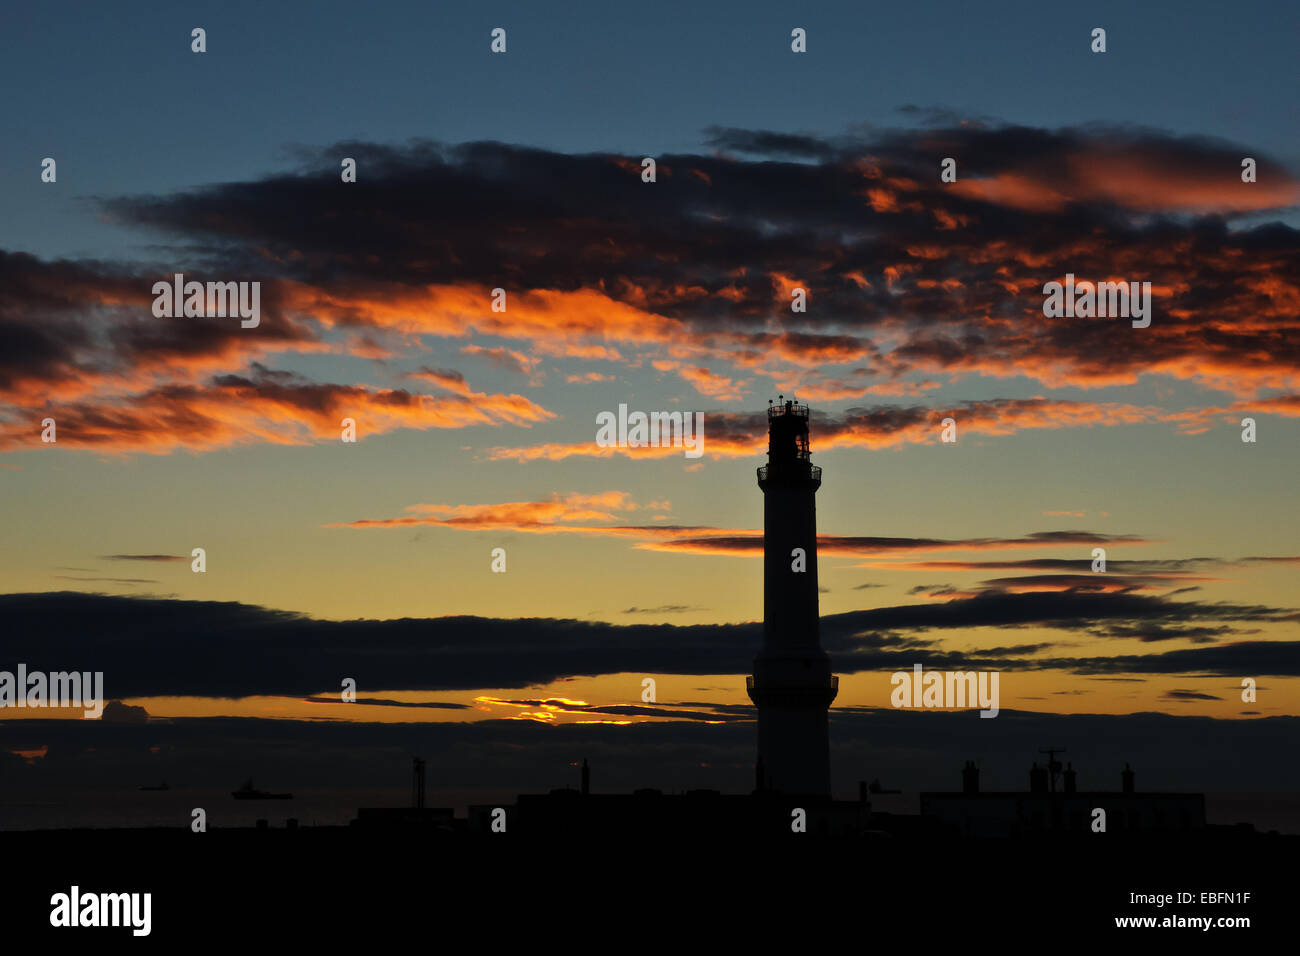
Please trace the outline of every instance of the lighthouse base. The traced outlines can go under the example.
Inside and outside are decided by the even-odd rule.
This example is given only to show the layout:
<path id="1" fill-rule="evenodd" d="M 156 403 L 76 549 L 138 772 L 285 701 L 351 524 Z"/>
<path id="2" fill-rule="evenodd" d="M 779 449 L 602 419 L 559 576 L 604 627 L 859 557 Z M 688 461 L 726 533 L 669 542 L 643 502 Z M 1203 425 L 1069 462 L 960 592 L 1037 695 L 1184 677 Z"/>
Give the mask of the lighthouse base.
<path id="1" fill-rule="evenodd" d="M 755 660 L 755 676 L 747 678 L 747 691 L 758 710 L 758 750 L 761 772 L 758 789 L 789 795 L 828 797 L 830 792 L 828 709 L 838 693 L 838 679 L 829 674 L 829 666 L 819 660 Z"/>

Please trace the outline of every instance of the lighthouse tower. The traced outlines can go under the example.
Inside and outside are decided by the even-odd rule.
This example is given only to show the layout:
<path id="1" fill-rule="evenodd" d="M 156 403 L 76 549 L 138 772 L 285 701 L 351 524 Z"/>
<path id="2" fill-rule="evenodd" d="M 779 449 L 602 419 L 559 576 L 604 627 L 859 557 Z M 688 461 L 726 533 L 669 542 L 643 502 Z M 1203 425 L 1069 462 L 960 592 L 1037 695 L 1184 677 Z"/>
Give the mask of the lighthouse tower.
<path id="1" fill-rule="evenodd" d="M 830 796 L 828 710 L 838 691 L 838 679 L 831 675 L 829 659 L 820 646 L 815 497 L 821 482 L 821 469 L 810 464 L 808 406 L 785 400 L 768 408 L 769 443 L 768 464 L 758 469 L 758 483 L 764 494 L 764 624 L 762 649 L 753 662 L 754 675 L 747 679 L 747 690 L 758 711 L 758 761 L 756 773 L 758 789 L 793 795 Z"/>

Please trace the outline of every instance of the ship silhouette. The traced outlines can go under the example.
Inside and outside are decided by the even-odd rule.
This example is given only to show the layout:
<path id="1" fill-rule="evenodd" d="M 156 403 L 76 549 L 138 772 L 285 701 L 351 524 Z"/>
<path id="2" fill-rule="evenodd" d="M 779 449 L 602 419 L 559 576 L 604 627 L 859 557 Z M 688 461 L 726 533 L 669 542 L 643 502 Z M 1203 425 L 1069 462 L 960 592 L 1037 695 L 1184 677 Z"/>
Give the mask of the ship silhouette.
<path id="1" fill-rule="evenodd" d="M 137 788 L 141 791 L 168 791 L 170 788 L 166 781 L 162 781 L 159 785 L 144 785 Z"/>
<path id="2" fill-rule="evenodd" d="M 238 800 L 287 800 L 293 798 L 291 793 L 274 793 L 255 789 L 251 777 L 238 790 L 232 791 L 231 796 Z"/>

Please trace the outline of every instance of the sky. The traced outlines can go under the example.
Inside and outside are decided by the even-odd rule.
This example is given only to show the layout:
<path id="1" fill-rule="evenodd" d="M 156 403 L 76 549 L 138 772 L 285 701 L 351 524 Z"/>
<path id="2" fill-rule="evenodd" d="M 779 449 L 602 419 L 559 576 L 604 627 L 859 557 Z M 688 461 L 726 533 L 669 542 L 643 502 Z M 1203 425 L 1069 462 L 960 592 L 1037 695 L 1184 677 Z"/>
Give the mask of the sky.
<path id="1" fill-rule="evenodd" d="M 0 171 L 0 606 L 8 622 L 0 664 L 101 669 L 118 719 L 318 722 L 588 724 L 611 728 L 753 725 L 742 679 L 760 640 L 764 407 L 780 394 L 810 403 L 812 459 L 825 470 L 818 505 L 822 640 L 841 679 L 832 730 L 890 702 L 890 672 L 924 666 L 1000 669 L 1003 709 L 1038 715 L 1148 715 L 1256 723 L 1300 717 L 1295 599 L 1300 237 L 1300 149 L 1291 62 L 1300 11 L 1278 4 L 911 4 L 890 10 L 850 4 L 446 5 L 69 4 L 14 3 L 0 39 L 0 79 L 8 90 Z M 596 417 L 619 408 L 703 413 L 705 454 L 598 446 Z M 1043 285 L 1066 278 L 1151 282 L 1152 321 L 1044 316 Z M 261 321 L 155 315 L 153 283 L 178 273 L 202 281 L 260 281 Z M 50 762 L 42 711 L 7 747 L 24 769 Z M 358 680 L 358 702 L 337 699 L 346 677 Z M 1090 51 L 1092 28 L 1107 29 L 1107 52 Z M 191 52 L 191 28 L 206 29 L 206 53 Z M 494 27 L 507 30 L 506 53 L 489 50 Z M 791 52 L 793 28 L 807 30 L 807 53 Z M 342 158 L 356 159 L 356 183 L 340 180 Z M 1242 182 L 1242 158 L 1256 160 L 1257 181 Z"/>

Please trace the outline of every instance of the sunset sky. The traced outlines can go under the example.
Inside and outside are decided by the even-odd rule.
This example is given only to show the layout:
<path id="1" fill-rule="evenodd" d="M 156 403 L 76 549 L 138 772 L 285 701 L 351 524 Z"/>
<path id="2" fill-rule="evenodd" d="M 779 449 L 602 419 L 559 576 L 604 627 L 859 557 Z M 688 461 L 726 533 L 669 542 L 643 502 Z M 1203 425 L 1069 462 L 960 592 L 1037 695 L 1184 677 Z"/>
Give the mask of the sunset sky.
<path id="1" fill-rule="evenodd" d="M 0 158 L 0 596 L 0 664 L 105 670 L 106 693 L 160 717 L 264 717 L 388 722 L 489 720 L 728 723 L 753 719 L 742 681 L 759 641 L 765 405 L 782 392 L 810 404 L 813 461 L 825 470 L 818 502 L 822 637 L 841 681 L 833 715 L 889 706 L 889 672 L 927 666 L 1001 671 L 1001 709 L 1053 714 L 1163 714 L 1234 719 L 1300 715 L 1300 512 L 1300 136 L 1292 76 L 1297 9 L 1264 3 L 1092 4 L 1077 13 L 1013 3 L 996 16 L 973 4 L 858 5 L 574 5 L 560 18 L 526 5 L 387 4 L 362 25 L 356 9 L 221 3 L 177 13 L 168 4 L 17 6 L 0 40 L 0 78 L 11 91 Z M 1043 285 L 1066 277 L 1151 282 L 1155 303 L 1149 329 L 1119 319 L 1043 318 Z M 704 413 L 704 455 L 596 446 L 596 415 L 619 407 Z M 199 281 L 261 281 L 262 320 L 154 317 L 152 284 L 179 272 Z M 358 680 L 359 703 L 337 702 L 342 677 Z M 1108 53 L 1088 51 L 1094 26 L 1108 28 Z M 208 53 L 190 53 L 191 27 L 207 29 Z M 508 53 L 488 52 L 495 26 L 508 30 Z M 790 53 L 794 26 L 808 29 L 808 53 Z M 642 678 L 657 679 L 658 703 L 641 703 Z M 807 313 L 790 312 L 792 288 L 808 290 Z M 357 159 L 357 183 L 340 182 L 342 158 Z M 57 183 L 40 181 L 42 158 L 57 159 Z M 1242 677 L 1258 680 L 1258 701 L 1242 703 Z M 508 572 L 491 573 L 491 549 L 505 548 Z M 939 181 L 944 157 L 957 159 L 957 182 Z M 1242 183 L 1242 158 L 1257 160 L 1258 181 Z M 40 441 L 44 418 L 56 419 L 57 444 Z M 342 419 L 355 419 L 358 442 L 340 441 Z M 657 182 L 640 179 L 645 156 L 657 160 Z M 1243 417 L 1256 420 L 1257 442 L 1241 441 Z M 959 441 L 939 441 L 950 416 Z"/>

